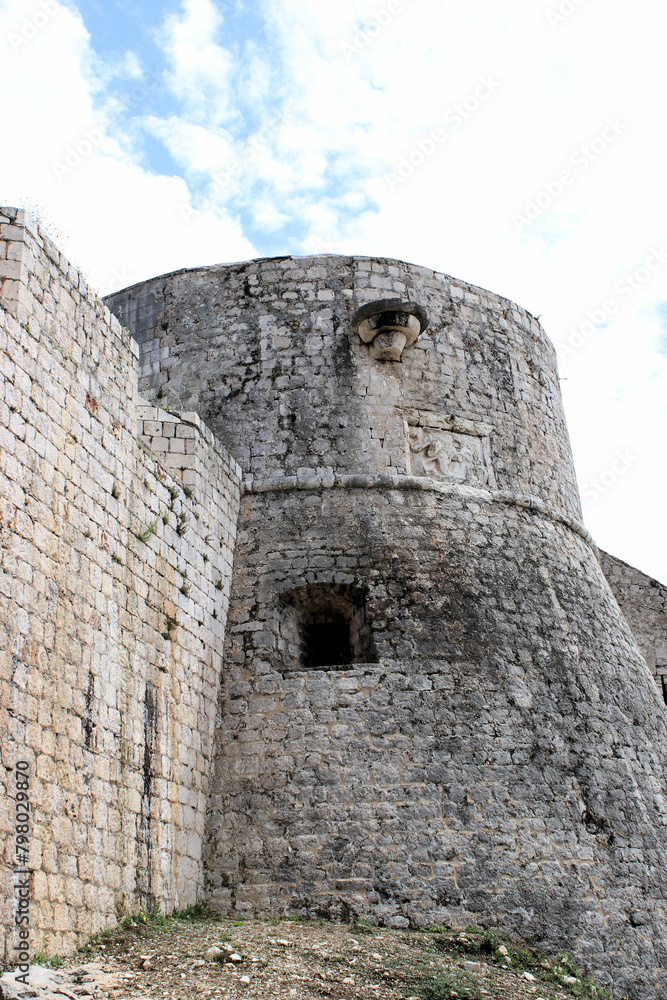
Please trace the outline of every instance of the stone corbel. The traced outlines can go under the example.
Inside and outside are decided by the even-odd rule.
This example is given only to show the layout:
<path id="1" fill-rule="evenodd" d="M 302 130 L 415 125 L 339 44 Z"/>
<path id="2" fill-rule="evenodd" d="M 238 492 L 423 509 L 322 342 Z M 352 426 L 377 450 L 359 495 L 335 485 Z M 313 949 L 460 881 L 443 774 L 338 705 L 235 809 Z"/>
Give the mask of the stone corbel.
<path id="1" fill-rule="evenodd" d="M 351 321 L 353 328 L 364 343 L 370 345 L 372 356 L 378 360 L 387 361 L 399 361 L 405 347 L 411 345 L 428 326 L 428 319 L 425 309 L 417 303 L 398 299 L 386 299 L 370 302 L 360 307 L 354 314 Z"/>

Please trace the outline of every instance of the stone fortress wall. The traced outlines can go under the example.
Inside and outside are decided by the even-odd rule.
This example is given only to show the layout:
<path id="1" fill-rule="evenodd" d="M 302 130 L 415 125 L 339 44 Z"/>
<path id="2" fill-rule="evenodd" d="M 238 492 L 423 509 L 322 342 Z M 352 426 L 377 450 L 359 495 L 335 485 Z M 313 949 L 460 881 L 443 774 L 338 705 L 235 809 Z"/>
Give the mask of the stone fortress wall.
<path id="1" fill-rule="evenodd" d="M 343 257 L 285 258 L 177 272 L 108 297 L 110 312 L 26 215 L 6 208 L 0 220 L 0 557 L 0 681 L 4 952 L 11 955 L 14 777 L 17 760 L 29 761 L 34 815 L 31 852 L 33 945 L 51 952 L 66 951 L 124 913 L 159 900 L 164 911 L 202 899 L 230 914 L 285 912 L 359 917 L 391 925 L 497 923 L 554 948 L 569 947 L 619 995 L 649 1000 L 665 993 L 666 710 L 652 677 L 664 660 L 664 590 L 604 553 L 601 560 L 635 637 L 608 586 L 581 516 L 552 347 L 533 316 L 504 299 L 432 271 L 394 261 Z M 410 328 L 400 360 L 354 317 L 378 299 L 415 300 L 428 314 L 428 329 Z"/>
<path id="2" fill-rule="evenodd" d="M 613 556 L 601 551 L 599 555 L 603 571 L 644 658 L 666 703 L 667 699 L 667 587 Z"/>
<path id="3" fill-rule="evenodd" d="M 142 402 L 137 390 L 139 348 L 38 227 L 17 209 L 0 209 L 0 718 L 1 722 L 0 829 L 2 872 L 0 951 L 13 966 L 12 932 L 17 900 L 12 887 L 16 762 L 28 762 L 33 813 L 30 853 L 32 946 L 50 954 L 67 952 L 125 913 L 159 900 L 168 910 L 194 903 L 202 889 L 201 849 L 239 497 L 239 468 L 195 414 L 168 414 Z"/>
<path id="4" fill-rule="evenodd" d="M 106 302 L 142 346 L 142 390 L 165 405 L 197 411 L 240 464 L 244 475 L 216 735 L 205 849 L 206 899 L 228 914 L 292 912 L 368 919 L 399 927 L 429 924 L 501 924 L 553 948 L 568 947 L 620 996 L 651 999 L 667 992 L 665 887 L 667 723 L 666 707 L 599 565 L 596 548 L 583 527 L 552 347 L 535 318 L 503 298 L 423 268 L 383 259 L 316 257 L 274 259 L 176 272 L 109 296 Z M 394 361 L 383 361 L 354 325 L 359 308 L 387 299 L 416 302 L 428 312 L 428 329 Z M 346 651 L 339 663 L 326 660 L 325 641 Z M 661 628 L 658 610 L 646 634 Z"/>

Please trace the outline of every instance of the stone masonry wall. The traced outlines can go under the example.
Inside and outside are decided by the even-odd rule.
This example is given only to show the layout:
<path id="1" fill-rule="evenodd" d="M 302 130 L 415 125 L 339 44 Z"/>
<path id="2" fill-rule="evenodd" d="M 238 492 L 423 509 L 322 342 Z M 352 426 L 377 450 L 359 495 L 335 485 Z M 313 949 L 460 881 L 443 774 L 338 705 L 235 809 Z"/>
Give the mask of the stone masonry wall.
<path id="1" fill-rule="evenodd" d="M 196 410 L 253 480 L 355 474 L 367 470 L 388 475 L 425 474 L 422 445 L 441 432 L 468 435 L 489 449 L 476 479 L 492 487 L 536 496 L 572 518 L 582 518 L 558 383 L 555 352 L 536 319 L 520 307 L 488 291 L 428 269 L 392 260 L 334 256 L 268 259 L 167 274 L 107 297 L 106 303 L 142 346 L 140 387 L 144 393 L 180 409 Z M 401 364 L 376 364 L 349 325 L 353 312 L 367 301 L 395 296 L 416 300 L 428 310 L 429 328 L 403 356 Z M 408 440 L 405 427 L 414 428 L 414 440 Z"/>
<path id="2" fill-rule="evenodd" d="M 614 595 L 632 631 L 636 641 L 664 699 L 667 704 L 667 587 L 613 556 L 600 551 L 600 563 Z"/>
<path id="3" fill-rule="evenodd" d="M 664 995 L 666 887 L 660 861 L 667 849 L 667 714 L 588 543 L 570 529 L 532 511 L 434 488 L 362 488 L 350 486 L 248 494 L 243 502 L 219 716 L 205 860 L 208 900 L 228 914 L 289 912 L 406 926 L 437 924 L 499 926 L 540 941 L 547 950 L 569 949 L 619 996 L 654 998 Z M 378 662 L 306 670 L 290 650 L 285 594 L 310 583 L 364 586 Z"/>
<path id="4" fill-rule="evenodd" d="M 433 924 L 502 926 L 554 950 L 568 948 L 619 997 L 653 1000 L 667 996 L 667 886 L 661 861 L 667 853 L 667 710 L 603 574 L 581 516 L 553 349 L 536 319 L 507 300 L 433 271 L 398 261 L 327 256 L 265 260 L 178 272 L 124 290 L 106 300 L 142 343 L 142 387 L 157 402 L 198 411 L 244 468 L 204 862 L 207 900 L 229 914 L 290 912 L 366 919 L 395 926 Z M 351 317 L 363 303 L 396 296 L 422 305 L 430 325 L 397 361 L 379 361 L 354 330 Z M 349 629 L 340 662 L 319 661 L 309 643 L 323 621 L 327 628 Z"/>
<path id="5" fill-rule="evenodd" d="M 32 948 L 54 953 L 66 952 L 122 914 L 157 901 L 167 910 L 195 902 L 202 882 L 201 847 L 239 495 L 239 469 L 195 414 L 173 415 L 141 403 L 137 394 L 138 350 L 134 342 L 43 233 L 21 211 L 1 209 L 0 224 L 0 716 L 2 737 L 0 777 L 1 899 L 0 953 L 10 962 L 14 907 L 10 867 L 13 857 L 16 762 L 28 761 L 33 817 L 30 848 Z"/>

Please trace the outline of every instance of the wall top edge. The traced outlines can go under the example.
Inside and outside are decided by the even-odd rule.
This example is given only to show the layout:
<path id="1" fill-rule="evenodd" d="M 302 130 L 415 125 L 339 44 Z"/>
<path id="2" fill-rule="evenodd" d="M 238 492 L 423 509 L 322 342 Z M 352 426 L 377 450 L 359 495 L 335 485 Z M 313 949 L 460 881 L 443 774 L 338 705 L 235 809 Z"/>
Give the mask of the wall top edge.
<path id="1" fill-rule="evenodd" d="M 4 217 L 1 221 L 5 222 L 7 219 L 12 225 L 20 226 L 27 229 L 34 235 L 38 235 L 39 225 L 38 219 L 28 210 L 13 206 L 0 206 L 0 216 Z"/>
<path id="2" fill-rule="evenodd" d="M 615 555 L 603 549 L 599 549 L 600 557 L 610 559 L 621 568 L 628 570 L 635 574 L 639 574 L 643 578 L 647 585 L 663 590 L 667 589 L 667 583 L 663 583 L 632 564 L 629 563 Z"/>
<path id="3" fill-rule="evenodd" d="M 225 262 L 188 268 L 181 268 L 141 280 L 104 296 L 104 302 L 156 282 L 184 275 L 193 275 L 219 272 L 223 273 L 241 269 L 249 269 L 255 266 L 276 264 L 285 267 L 302 267 L 307 262 L 337 261 L 344 262 L 349 266 L 366 262 L 405 268 L 410 272 L 434 278 L 443 283 L 473 294 L 482 294 L 489 297 L 501 306 L 514 308 L 543 330 L 539 320 L 524 307 L 505 296 L 486 288 L 429 267 L 400 259 L 380 256 L 329 254 L 325 253 L 308 255 L 282 255 L 270 257 L 257 257 L 242 261 Z"/>
<path id="4" fill-rule="evenodd" d="M 10 227 L 10 233 L 4 230 L 3 241 L 30 243 L 30 239 L 25 239 L 26 232 L 37 244 L 40 253 L 45 255 L 60 272 L 64 281 L 73 288 L 92 306 L 101 310 L 104 315 L 104 321 L 115 335 L 126 344 L 134 357 L 139 361 L 141 348 L 128 331 L 110 311 L 104 299 L 90 283 L 81 269 L 71 263 L 45 231 L 36 216 L 26 209 L 9 206 L 0 206 L 0 223 Z M 33 268 L 28 255 L 22 259 L 28 262 L 26 271 L 20 282 L 27 288 L 28 284 L 28 275 Z M 4 310 L 13 314 L 17 304 L 5 298 L 0 300 Z"/>

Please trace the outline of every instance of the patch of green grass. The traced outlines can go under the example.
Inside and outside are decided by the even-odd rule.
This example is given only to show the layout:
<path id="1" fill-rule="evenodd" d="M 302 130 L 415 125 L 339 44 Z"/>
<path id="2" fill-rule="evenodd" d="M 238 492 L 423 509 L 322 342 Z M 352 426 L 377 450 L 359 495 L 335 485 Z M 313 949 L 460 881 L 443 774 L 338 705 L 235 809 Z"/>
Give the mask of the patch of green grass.
<path id="1" fill-rule="evenodd" d="M 142 530 L 135 533 L 137 538 L 144 543 L 148 541 L 156 531 L 158 521 L 157 518 L 154 522 Z"/>
<path id="2" fill-rule="evenodd" d="M 608 991 L 594 983 L 592 979 L 585 976 L 577 964 L 568 953 L 564 952 L 559 954 L 547 970 L 541 970 L 542 974 L 538 977 L 548 982 L 557 983 L 561 989 L 569 991 L 573 996 L 587 1000 L 611 1000 L 611 995 Z M 575 983 L 563 983 L 564 975 L 579 980 Z"/>
<path id="3" fill-rule="evenodd" d="M 452 993 L 456 994 L 460 1000 L 484 1000 L 474 978 L 462 972 L 455 971 L 448 968 L 428 973 L 424 977 L 412 982 L 411 988 L 425 1000 L 450 1000 Z"/>
<path id="4" fill-rule="evenodd" d="M 166 616 L 166 625 L 165 629 L 162 633 L 162 637 L 166 640 L 172 641 L 174 632 L 178 625 L 178 620 L 174 617 Z"/>
<path id="5" fill-rule="evenodd" d="M 171 916 L 177 920 L 204 920 L 217 921 L 221 920 L 221 914 L 208 908 L 204 903 L 198 902 L 179 911 L 174 911 Z M 220 936 L 222 940 L 230 940 L 229 936 L 224 931 Z"/>
<path id="6" fill-rule="evenodd" d="M 470 924 L 463 935 L 455 935 L 443 928 L 433 927 L 429 929 L 434 937 L 423 939 L 423 954 L 433 954 L 436 950 L 454 956 L 466 955 L 485 958 L 497 966 L 506 966 L 518 973 L 526 971 L 535 977 L 536 982 L 555 984 L 571 995 L 586 1000 L 606 1000 L 611 995 L 584 975 L 568 953 L 563 953 L 549 960 L 539 948 L 528 943 L 521 945 L 511 944 L 509 936 L 494 928 L 483 930 Z M 426 1000 L 434 1000 L 441 980 L 430 986 L 430 971 L 422 966 L 423 975 L 426 976 L 428 989 L 436 991 L 431 995 L 422 993 Z M 459 993 L 459 997 L 474 995 L 469 993 L 462 993 L 456 985 L 451 990 Z M 563 983 L 563 977 L 576 978 L 577 983 Z M 448 988 L 448 982 L 445 976 L 443 989 Z M 419 983 L 415 983 L 415 993 L 419 992 Z"/>
<path id="7" fill-rule="evenodd" d="M 146 914 L 147 922 L 157 926 L 163 926 L 168 923 L 168 919 L 162 912 L 160 904 L 158 900 L 154 900 L 152 908 Z"/>
<path id="8" fill-rule="evenodd" d="M 354 922 L 352 926 L 355 932 L 361 934 L 371 934 L 375 931 L 375 927 L 365 920 L 361 918 Z"/>
<path id="9" fill-rule="evenodd" d="M 122 565 L 123 562 L 121 557 L 118 553 L 114 552 L 112 555 L 112 560 L 116 563 L 120 565 Z"/>
<path id="10" fill-rule="evenodd" d="M 87 942 L 78 948 L 78 951 L 89 955 L 96 954 L 100 951 L 101 937 L 101 933 L 98 932 L 89 938 Z"/>

